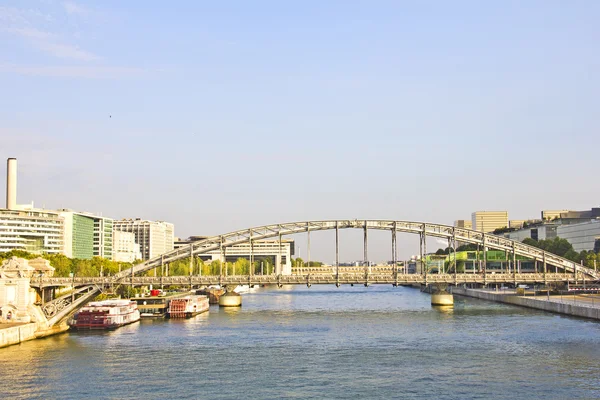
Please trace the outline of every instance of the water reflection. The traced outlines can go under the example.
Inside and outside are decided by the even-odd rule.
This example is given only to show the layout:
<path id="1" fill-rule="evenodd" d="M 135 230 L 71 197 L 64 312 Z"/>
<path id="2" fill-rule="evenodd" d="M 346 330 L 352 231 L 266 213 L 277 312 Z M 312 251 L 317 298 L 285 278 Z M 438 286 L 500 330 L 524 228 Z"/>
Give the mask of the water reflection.
<path id="1" fill-rule="evenodd" d="M 511 306 L 457 297 L 453 308 L 430 306 L 430 296 L 410 288 L 344 286 L 340 288 L 316 285 L 312 287 L 266 288 L 245 295 L 242 308 L 222 308 L 212 305 L 210 311 L 187 320 L 145 320 L 110 332 L 94 333 L 69 333 L 0 350 L 0 379 L 8 384 L 2 386 L 2 398 L 189 398 L 208 397 L 212 399 L 249 397 L 267 399 L 286 397 L 309 398 L 486 398 L 511 398 L 517 393 L 526 393 L 528 397 L 550 399 L 600 397 L 594 377 L 600 376 L 600 324 Z"/>

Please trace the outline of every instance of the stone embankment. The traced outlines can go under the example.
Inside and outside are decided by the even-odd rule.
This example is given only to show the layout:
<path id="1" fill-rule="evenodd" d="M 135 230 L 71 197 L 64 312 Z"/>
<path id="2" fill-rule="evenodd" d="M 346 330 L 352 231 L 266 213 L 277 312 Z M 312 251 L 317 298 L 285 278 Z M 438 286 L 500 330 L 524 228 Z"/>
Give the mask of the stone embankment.
<path id="1" fill-rule="evenodd" d="M 524 296 L 519 296 L 514 294 L 498 293 L 487 290 L 462 288 L 455 287 L 451 290 L 453 294 L 509 304 L 536 309 L 573 316 L 591 319 L 600 320 L 600 306 L 580 305 L 570 303 L 566 303 L 555 299 L 539 298 L 535 298 Z"/>
<path id="2" fill-rule="evenodd" d="M 66 331 L 69 327 L 65 324 L 48 328 L 43 327 L 36 323 L 21 323 L 17 324 L 0 324 L 0 348 L 52 335 Z"/>

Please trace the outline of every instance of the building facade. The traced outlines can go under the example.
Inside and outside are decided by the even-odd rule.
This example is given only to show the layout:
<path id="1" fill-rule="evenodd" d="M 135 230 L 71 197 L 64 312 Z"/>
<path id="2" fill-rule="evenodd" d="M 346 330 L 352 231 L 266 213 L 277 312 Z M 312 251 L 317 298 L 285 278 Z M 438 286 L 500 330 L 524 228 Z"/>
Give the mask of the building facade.
<path id="1" fill-rule="evenodd" d="M 21 250 L 36 254 L 58 254 L 62 253 L 64 244 L 64 219 L 56 213 L 30 210 L 25 211 L 21 210 L 5 210 L 0 210 L 0 252 L 6 252 L 12 250 Z"/>
<path id="2" fill-rule="evenodd" d="M 596 250 L 600 247 L 600 220 L 594 220 L 592 221 L 584 222 L 577 224 L 571 224 L 561 225 L 557 227 L 557 235 L 562 239 L 566 239 L 573 247 L 575 251 L 580 252 L 583 250 L 589 251 Z"/>
<path id="3" fill-rule="evenodd" d="M 107 258 L 112 260 L 112 219 L 106 218 L 88 213 L 83 213 L 65 209 L 58 211 L 60 216 L 64 218 L 65 229 L 64 238 L 64 248 L 63 252 L 67 257 L 81 259 L 90 259 L 96 256 Z"/>
<path id="4" fill-rule="evenodd" d="M 280 247 L 279 240 L 262 240 L 253 242 L 252 249 L 249 243 L 244 243 L 232 246 L 226 247 L 225 256 L 227 262 L 234 262 L 241 257 L 249 261 L 252 255 L 255 261 L 267 258 L 271 260 L 276 269 L 274 273 L 287 275 L 291 274 L 291 259 L 294 254 L 294 241 L 282 239 Z M 206 261 L 218 260 L 223 261 L 223 256 L 220 250 L 214 250 L 198 257 Z M 193 236 L 185 240 L 177 240 L 177 248 L 188 246 L 195 241 L 202 240 L 206 236 Z"/>
<path id="5" fill-rule="evenodd" d="M 472 213 L 472 223 L 473 229 L 485 233 L 492 232 L 497 229 L 502 228 L 508 227 L 508 211 L 477 211 Z"/>
<path id="6" fill-rule="evenodd" d="M 136 260 L 142 259 L 142 257 L 139 244 L 135 242 L 135 235 L 131 232 L 124 232 L 115 230 L 113 233 L 113 260 L 119 262 L 127 262 L 132 263 Z"/>
<path id="7" fill-rule="evenodd" d="M 541 212 L 541 217 L 542 221 L 551 221 L 557 219 L 559 219 L 562 213 L 567 213 L 570 211 L 568 210 L 544 210 L 542 211 Z"/>
<path id="8" fill-rule="evenodd" d="M 108 259 L 113 260 L 114 243 L 113 234 L 113 219 L 102 217 L 95 217 L 94 220 L 93 254 L 96 256 Z"/>
<path id="9" fill-rule="evenodd" d="M 558 225 L 553 223 L 549 223 L 541 224 L 542 223 L 534 225 L 523 228 L 510 232 L 504 234 L 504 236 L 510 239 L 522 242 L 524 239 L 529 238 L 536 240 L 543 240 L 554 239 L 557 235 L 557 229 Z"/>
<path id="10" fill-rule="evenodd" d="M 134 234 L 136 243 L 140 245 L 141 259 L 145 261 L 158 256 L 174 249 L 174 225 L 170 223 L 162 221 L 153 221 L 138 219 L 132 219 L 114 220 L 113 225 L 114 231 L 129 232 Z"/>
<path id="11" fill-rule="evenodd" d="M 473 229 L 472 221 L 470 220 L 458 220 L 454 221 L 454 226 L 457 227 L 467 229 Z"/>

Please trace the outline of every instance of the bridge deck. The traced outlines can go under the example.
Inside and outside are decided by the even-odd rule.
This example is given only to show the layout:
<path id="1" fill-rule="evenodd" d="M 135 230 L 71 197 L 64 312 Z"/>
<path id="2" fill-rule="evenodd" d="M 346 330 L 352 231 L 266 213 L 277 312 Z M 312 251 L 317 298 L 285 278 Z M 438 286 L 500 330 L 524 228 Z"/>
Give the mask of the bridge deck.
<path id="1" fill-rule="evenodd" d="M 592 282 L 582 274 L 575 275 L 571 273 L 520 273 L 516 274 L 502 273 L 485 274 L 481 273 L 453 274 L 398 274 L 388 273 L 355 273 L 325 274 L 269 275 L 190 276 L 151 277 L 136 276 L 118 279 L 113 277 L 75 278 L 45 278 L 40 281 L 32 281 L 31 285 L 36 287 L 43 286 L 67 286 L 73 283 L 77 286 L 89 285 L 108 286 L 118 284 L 132 284 L 136 286 L 155 285 L 191 285 L 195 286 L 222 285 L 267 285 L 271 284 L 284 285 L 329 284 L 397 284 L 401 285 L 410 284 L 446 284 L 453 285 L 475 283 L 479 284 L 534 283 L 570 282 L 575 283 Z"/>

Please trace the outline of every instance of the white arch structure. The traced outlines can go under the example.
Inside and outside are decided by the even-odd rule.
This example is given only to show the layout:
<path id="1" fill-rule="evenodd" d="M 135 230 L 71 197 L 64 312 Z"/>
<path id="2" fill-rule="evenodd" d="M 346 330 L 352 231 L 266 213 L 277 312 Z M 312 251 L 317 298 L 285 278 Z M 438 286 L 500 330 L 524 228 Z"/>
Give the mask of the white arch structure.
<path id="1" fill-rule="evenodd" d="M 447 239 L 455 248 L 457 242 L 477 244 L 482 246 L 484 252 L 488 248 L 510 252 L 513 258 L 513 266 L 516 255 L 522 256 L 543 262 L 544 267 L 550 265 L 567 273 L 582 274 L 590 280 L 596 281 L 600 279 L 600 273 L 594 270 L 582 266 L 572 261 L 535 247 L 502 237 L 487 233 L 456 227 L 424 222 L 399 221 L 391 220 L 330 220 L 283 223 L 250 228 L 236 231 L 194 242 L 186 247 L 179 248 L 123 271 L 116 276 L 117 280 L 159 267 L 163 264 L 207 253 L 219 249 L 224 255 L 227 247 L 245 243 L 249 243 L 252 249 L 252 242 L 275 237 L 279 239 L 283 236 L 315 231 L 336 230 L 336 258 L 338 253 L 338 230 L 343 229 L 363 229 L 365 236 L 365 261 L 367 257 L 367 230 L 377 230 L 390 231 L 392 238 L 392 257 L 396 262 L 396 232 L 409 233 L 420 235 L 422 254 L 426 236 Z"/>

